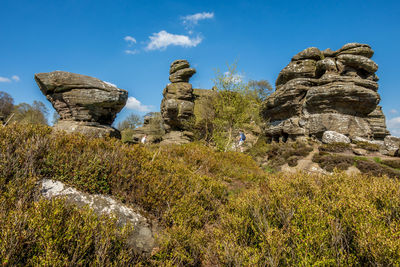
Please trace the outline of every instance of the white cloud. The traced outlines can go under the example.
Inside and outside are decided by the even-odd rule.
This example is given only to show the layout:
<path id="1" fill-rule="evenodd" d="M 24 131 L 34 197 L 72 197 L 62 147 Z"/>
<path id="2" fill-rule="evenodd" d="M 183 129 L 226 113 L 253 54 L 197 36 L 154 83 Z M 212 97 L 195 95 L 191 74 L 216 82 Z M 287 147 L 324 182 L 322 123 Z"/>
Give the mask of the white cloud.
<path id="1" fill-rule="evenodd" d="M 124 51 L 126 54 L 134 55 L 139 53 L 139 50 L 135 49 L 131 50 L 128 49 Z"/>
<path id="2" fill-rule="evenodd" d="M 388 112 L 392 114 L 396 114 L 399 112 L 395 109 L 392 109 Z"/>
<path id="3" fill-rule="evenodd" d="M 203 12 L 201 13 L 197 13 L 192 15 L 188 15 L 183 17 L 182 18 L 184 24 L 190 24 L 195 25 L 199 22 L 198 21 L 206 19 L 210 19 L 214 18 L 214 14 L 212 11 L 211 13 L 207 12 Z"/>
<path id="4" fill-rule="evenodd" d="M 170 45 L 186 47 L 195 47 L 202 41 L 202 37 L 191 38 L 187 36 L 183 35 L 172 34 L 167 32 L 163 30 L 158 33 L 154 33 L 153 35 L 149 37 L 151 42 L 147 45 L 146 50 L 161 50 L 165 49 Z"/>
<path id="5" fill-rule="evenodd" d="M 106 81 L 102 81 L 105 83 L 110 86 L 115 87 L 117 88 L 118 87 L 114 84 Z"/>
<path id="6" fill-rule="evenodd" d="M 125 38 L 124 36 L 124 40 L 130 44 L 128 45 L 132 45 L 138 42 L 136 40 L 134 37 L 130 36 L 126 36 Z"/>
<path id="7" fill-rule="evenodd" d="M 232 74 L 228 71 L 226 72 L 224 72 L 224 80 L 227 82 L 237 83 L 241 83 L 243 81 L 244 75 L 238 74 L 240 73 Z"/>
<path id="8" fill-rule="evenodd" d="M 142 105 L 142 103 L 134 97 L 129 97 L 126 104 L 126 108 L 133 110 L 135 110 L 141 112 L 150 112 L 153 107 L 152 106 Z"/>
<path id="9" fill-rule="evenodd" d="M 10 78 L 17 82 L 21 81 L 20 80 L 20 77 L 16 75 L 14 75 Z"/>
<path id="10" fill-rule="evenodd" d="M 400 136 L 400 117 L 396 117 L 389 120 L 388 119 L 387 125 L 392 135 Z"/>
<path id="11" fill-rule="evenodd" d="M 9 78 L 5 77 L 0 77 L 0 82 L 11 82 L 11 80 Z"/>

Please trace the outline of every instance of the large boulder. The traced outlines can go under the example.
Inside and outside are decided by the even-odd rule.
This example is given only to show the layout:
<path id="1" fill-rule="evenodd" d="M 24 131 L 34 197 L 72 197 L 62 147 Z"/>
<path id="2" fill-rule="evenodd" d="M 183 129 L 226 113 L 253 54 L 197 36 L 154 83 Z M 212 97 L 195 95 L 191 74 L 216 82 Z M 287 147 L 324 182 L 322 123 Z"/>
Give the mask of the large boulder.
<path id="1" fill-rule="evenodd" d="M 344 143 L 348 144 L 350 143 L 350 139 L 346 136 L 337 132 L 333 131 L 325 131 L 323 134 L 322 138 L 322 142 L 326 144 L 339 143 Z"/>
<path id="2" fill-rule="evenodd" d="M 42 196 L 49 199 L 56 198 L 64 198 L 67 202 L 82 208 L 82 207 L 87 206 L 91 208 L 96 214 L 101 215 L 115 216 L 120 226 L 123 226 L 130 222 L 134 228 L 133 232 L 129 238 L 129 244 L 132 245 L 136 252 L 140 254 L 150 254 L 155 245 L 154 233 L 148 220 L 142 215 L 130 207 L 108 196 L 97 194 L 90 194 L 79 191 L 72 187 L 66 185 L 61 182 L 49 179 L 45 179 L 40 182 L 40 192 Z"/>
<path id="3" fill-rule="evenodd" d="M 113 84 L 105 82 L 95 78 L 79 74 L 61 71 L 55 71 L 55 72 L 35 74 L 35 79 L 40 89 L 50 102 L 58 113 L 60 117 L 59 123 L 54 126 L 56 128 L 73 132 L 75 131 L 85 133 L 89 132 L 96 135 L 96 126 L 99 129 L 98 136 L 105 136 L 108 132 L 113 136 L 117 136 L 116 131 L 111 125 L 119 111 L 124 107 L 128 97 L 128 92 L 122 89 L 117 88 Z"/>
<path id="4" fill-rule="evenodd" d="M 371 58 L 374 52 L 367 44 L 350 43 L 335 52 L 329 49 L 322 51 L 314 47 L 308 48 L 294 56 L 291 61 L 280 73 L 276 82 L 276 91 L 265 99 L 262 105 L 261 114 L 270 127 L 265 127 L 265 135 L 276 140 L 280 139 L 295 138 L 301 136 L 314 136 L 321 139 L 324 131 L 335 131 L 349 137 L 378 138 L 382 140 L 388 134 L 381 109 L 377 106 L 380 100 L 378 92 L 378 78 L 375 73 L 379 67 Z"/>

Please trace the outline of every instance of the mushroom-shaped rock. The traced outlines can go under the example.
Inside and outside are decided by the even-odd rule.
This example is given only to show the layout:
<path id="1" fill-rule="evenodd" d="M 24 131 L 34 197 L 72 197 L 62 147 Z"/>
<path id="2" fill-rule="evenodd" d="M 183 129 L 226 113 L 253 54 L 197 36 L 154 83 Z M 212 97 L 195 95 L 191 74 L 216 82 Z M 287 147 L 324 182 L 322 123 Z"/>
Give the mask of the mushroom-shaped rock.
<path id="1" fill-rule="evenodd" d="M 35 79 L 40 89 L 46 96 L 60 116 L 60 120 L 54 127 L 71 132 L 81 132 L 85 134 L 93 134 L 99 136 L 119 136 L 119 132 L 111 126 L 117 114 L 124 106 L 127 100 L 128 92 L 118 88 L 112 84 L 89 76 L 61 71 L 55 71 L 55 72 L 35 74 Z"/>

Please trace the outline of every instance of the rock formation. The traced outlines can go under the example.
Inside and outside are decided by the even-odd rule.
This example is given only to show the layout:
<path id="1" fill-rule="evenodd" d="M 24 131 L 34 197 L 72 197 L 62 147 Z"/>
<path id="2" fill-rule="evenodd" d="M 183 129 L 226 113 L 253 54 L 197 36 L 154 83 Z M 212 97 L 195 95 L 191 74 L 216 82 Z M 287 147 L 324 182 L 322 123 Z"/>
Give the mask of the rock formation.
<path id="1" fill-rule="evenodd" d="M 160 143 L 165 132 L 163 125 L 162 119 L 160 115 L 160 113 L 155 113 L 147 117 L 146 115 L 144 118 L 143 124 L 140 128 L 133 129 L 133 133 L 131 143 L 136 143 L 136 144 L 140 143 L 141 138 L 145 135 L 147 135 L 146 142 L 149 143 Z"/>
<path id="2" fill-rule="evenodd" d="M 322 51 L 314 47 L 308 48 L 294 56 L 291 61 L 280 73 L 276 82 L 276 91 L 264 101 L 261 113 L 265 120 L 269 121 L 269 125 L 265 130 L 265 135 L 274 140 L 292 138 L 294 139 L 301 136 L 314 136 L 320 139 L 325 131 L 332 130 L 350 137 L 378 138 L 382 140 L 388 134 L 385 123 L 385 118 L 379 106 L 380 97 L 378 93 L 378 78 L 375 73 L 379 66 L 370 59 L 374 53 L 370 46 L 365 44 L 350 43 L 335 51 L 328 49 Z"/>
<path id="3" fill-rule="evenodd" d="M 194 96 L 192 86 L 189 81 L 192 75 L 196 73 L 195 69 L 190 67 L 188 61 L 184 60 L 175 60 L 170 67 L 170 74 L 169 79 L 171 83 L 167 85 L 163 92 L 163 99 L 161 105 L 161 114 L 164 122 L 164 126 L 166 133 L 163 137 L 163 143 L 187 143 L 191 141 L 193 136 L 193 133 L 189 131 L 188 123 L 193 116 L 194 112 Z"/>
<path id="4" fill-rule="evenodd" d="M 155 244 L 152 230 L 147 219 L 140 214 L 136 212 L 131 208 L 111 198 L 112 197 L 96 194 L 90 194 L 78 191 L 74 188 L 67 186 L 61 182 L 48 179 L 45 179 L 40 182 L 40 192 L 42 196 L 49 199 L 62 197 L 68 202 L 79 207 L 89 206 L 97 215 L 113 215 L 117 218 L 119 225 L 123 226 L 129 222 L 133 225 L 134 229 L 133 232 L 129 238 L 129 244 L 132 245 L 136 252 L 140 254 L 149 254 L 152 250 Z"/>
<path id="5" fill-rule="evenodd" d="M 60 71 L 35 74 L 35 79 L 42 92 L 51 103 L 60 116 L 60 120 L 54 126 L 55 129 L 63 130 L 69 132 L 80 132 L 84 134 L 101 137 L 105 136 L 120 137 L 119 131 L 111 127 L 111 125 L 115 118 L 117 113 L 124 107 L 128 96 L 128 92 L 118 88 L 111 84 L 89 76 Z"/>

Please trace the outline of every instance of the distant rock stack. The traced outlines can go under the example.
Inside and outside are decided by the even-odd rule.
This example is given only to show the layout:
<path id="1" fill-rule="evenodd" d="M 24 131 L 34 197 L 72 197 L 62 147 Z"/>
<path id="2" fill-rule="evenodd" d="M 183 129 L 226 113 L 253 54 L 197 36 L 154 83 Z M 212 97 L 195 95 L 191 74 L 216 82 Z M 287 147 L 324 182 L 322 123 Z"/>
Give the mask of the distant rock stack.
<path id="1" fill-rule="evenodd" d="M 379 105 L 380 97 L 378 93 L 378 78 L 375 73 L 379 66 L 370 59 L 374 53 L 370 46 L 365 44 L 350 43 L 335 51 L 328 49 L 322 51 L 314 47 L 308 48 L 294 56 L 291 61 L 280 73 L 276 82 L 276 91 L 264 101 L 261 113 L 264 119 L 269 122 L 264 133 L 272 140 L 284 140 L 288 138 L 296 139 L 301 136 L 314 136 L 320 139 L 325 131 L 335 131 L 351 138 L 356 137 L 383 139 L 389 133 L 386 129 L 385 118 Z"/>
<path id="2" fill-rule="evenodd" d="M 161 114 L 164 122 L 164 126 L 166 133 L 163 137 L 162 143 L 187 143 L 191 141 L 193 137 L 193 133 L 189 129 L 188 124 L 194 113 L 194 96 L 192 86 L 189 82 L 189 80 L 196 72 L 195 68 L 191 68 L 187 60 L 175 60 L 170 67 L 170 74 L 169 79 L 171 83 L 167 85 L 163 92 L 163 99 L 161 105 Z"/>
<path id="3" fill-rule="evenodd" d="M 80 132 L 84 134 L 100 137 L 104 137 L 108 136 L 120 138 L 120 132 L 111 126 L 118 112 L 124 107 L 128 97 L 128 92 L 118 88 L 111 84 L 89 76 L 60 71 L 35 74 L 35 79 L 41 91 L 51 103 L 60 116 L 59 120 L 54 126 L 55 129 L 63 130 L 69 132 Z"/>

